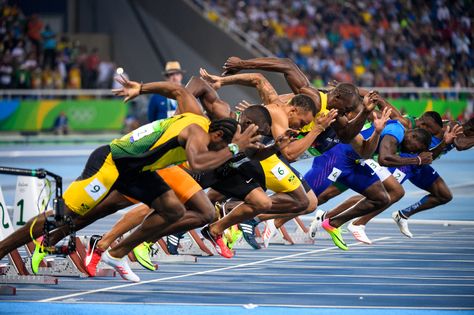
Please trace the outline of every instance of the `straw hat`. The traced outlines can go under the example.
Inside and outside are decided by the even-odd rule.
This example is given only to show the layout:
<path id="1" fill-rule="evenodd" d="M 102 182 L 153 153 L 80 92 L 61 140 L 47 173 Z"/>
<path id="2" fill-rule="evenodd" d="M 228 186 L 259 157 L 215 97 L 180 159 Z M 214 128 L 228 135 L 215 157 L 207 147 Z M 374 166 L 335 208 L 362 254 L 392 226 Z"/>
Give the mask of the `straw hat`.
<path id="1" fill-rule="evenodd" d="M 161 73 L 166 76 L 170 75 L 174 73 L 181 73 L 183 74 L 187 71 L 182 70 L 179 62 L 177 61 L 170 61 L 166 63 L 165 70 L 165 71 Z"/>

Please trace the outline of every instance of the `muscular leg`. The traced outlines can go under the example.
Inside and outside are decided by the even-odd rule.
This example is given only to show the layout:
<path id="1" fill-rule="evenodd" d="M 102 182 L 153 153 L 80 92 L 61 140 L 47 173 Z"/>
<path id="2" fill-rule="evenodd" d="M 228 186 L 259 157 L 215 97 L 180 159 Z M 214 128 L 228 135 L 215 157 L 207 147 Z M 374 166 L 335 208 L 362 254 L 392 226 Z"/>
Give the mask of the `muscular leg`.
<path id="1" fill-rule="evenodd" d="M 303 215 L 311 213 L 316 210 L 316 209 L 318 205 L 318 199 L 315 194 L 312 190 L 309 190 L 306 194 L 307 197 L 309 201 L 309 204 L 307 208 L 297 213 L 293 213 L 270 215 L 262 215 L 258 217 L 262 220 L 262 221 L 270 219 L 275 219 L 274 223 L 275 223 L 276 228 L 280 228 L 282 226 L 287 222 L 301 215 Z"/>
<path id="2" fill-rule="evenodd" d="M 365 225 L 373 218 L 382 212 L 386 209 L 391 205 L 398 201 L 403 197 L 405 192 L 403 188 L 397 180 L 393 176 L 389 176 L 383 183 L 384 187 L 385 187 L 390 198 L 390 203 L 385 206 L 377 210 L 358 218 L 358 219 L 353 222 L 354 225 Z"/>
<path id="3" fill-rule="evenodd" d="M 245 197 L 245 201 L 230 211 L 230 213 L 221 219 L 215 222 L 208 227 L 212 235 L 218 235 L 223 233 L 227 228 L 231 226 L 252 218 L 259 214 L 270 210 L 272 205 L 272 200 L 268 196 L 263 190 L 262 188 L 255 188 Z"/>
<path id="4" fill-rule="evenodd" d="M 102 201 L 94 208 L 88 212 L 85 216 L 80 216 L 70 210 L 66 206 L 65 211 L 65 215 L 69 215 L 72 217 L 75 224 L 76 232 L 93 222 L 105 216 L 125 207 L 131 203 L 125 204 L 123 200 L 119 198 L 120 193 L 113 191 Z M 45 218 L 45 214 L 40 214 L 34 218 L 30 219 L 25 225 L 0 242 L 0 257 L 3 257 L 13 250 L 31 241 L 30 230 L 31 225 L 35 219 L 37 219 L 33 228 L 33 237 L 36 238 L 43 235 L 43 229 Z M 68 226 L 61 226 L 50 233 L 50 244 L 46 245 L 52 246 L 71 233 Z M 47 211 L 46 216 L 53 215 L 53 211 Z"/>
<path id="5" fill-rule="evenodd" d="M 105 250 L 117 239 L 125 233 L 140 225 L 146 217 L 148 215 L 154 211 L 145 204 L 140 204 L 135 207 L 123 215 L 115 224 L 112 229 L 105 233 L 101 239 L 97 244 L 97 247 L 100 249 Z"/>
<path id="6" fill-rule="evenodd" d="M 121 258 L 128 254 L 134 247 L 145 241 L 151 240 L 150 235 L 153 235 L 158 230 L 164 229 L 168 225 L 176 222 L 184 215 L 185 211 L 184 205 L 181 204 L 173 191 L 169 190 L 153 201 L 151 206 L 155 210 L 149 215 L 148 215 L 141 225 L 133 232 L 115 247 L 109 251 L 110 255 L 117 258 Z"/>
<path id="7" fill-rule="evenodd" d="M 362 216 L 372 212 L 388 205 L 390 201 L 390 198 L 382 183 L 378 181 L 369 186 L 362 194 L 366 197 L 362 199 L 353 206 L 345 211 L 329 219 L 330 225 L 334 227 L 339 227 L 343 224 L 354 218 Z"/>
<path id="8" fill-rule="evenodd" d="M 433 208 L 440 205 L 445 204 L 451 201 L 453 197 L 451 192 L 442 178 L 438 177 L 434 182 L 427 190 L 430 194 L 425 196 L 418 202 L 404 209 L 399 211 L 401 215 L 407 218 L 419 212 Z"/>
<path id="9" fill-rule="evenodd" d="M 333 184 L 330 186 L 317 196 L 318 200 L 318 204 L 321 205 L 325 203 L 331 199 L 339 195 L 343 192 L 339 187 Z"/>

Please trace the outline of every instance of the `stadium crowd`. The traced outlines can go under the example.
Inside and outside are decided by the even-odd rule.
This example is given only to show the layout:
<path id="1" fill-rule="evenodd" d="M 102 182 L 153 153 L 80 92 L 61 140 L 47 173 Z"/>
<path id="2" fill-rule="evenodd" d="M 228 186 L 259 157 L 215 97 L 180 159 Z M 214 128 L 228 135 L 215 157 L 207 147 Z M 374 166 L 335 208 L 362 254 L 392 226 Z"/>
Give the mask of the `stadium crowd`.
<path id="1" fill-rule="evenodd" d="M 0 88 L 5 89 L 11 88 L 26 89 L 57 89 L 70 88 L 74 89 L 85 88 L 110 88 L 115 67 L 112 62 L 100 59 L 96 48 L 90 49 L 78 41 L 72 41 L 65 35 L 60 36 L 47 24 L 42 21 L 38 15 L 25 16 L 20 7 L 16 5 L 10 5 L 6 0 L 0 0 Z"/>
<path id="2" fill-rule="evenodd" d="M 287 0 L 194 0 L 200 4 L 205 4 L 208 8 L 207 17 L 218 23 L 226 23 L 229 28 L 239 28 L 278 56 L 291 58 L 306 72 L 315 86 L 323 86 L 325 82 L 333 79 L 352 82 L 360 86 L 449 87 L 467 87 L 474 86 L 474 56 L 471 52 L 473 39 L 472 24 L 473 9 L 472 2 L 459 0 L 451 1 L 440 0 L 418 1 L 379 0 L 375 1 Z"/>

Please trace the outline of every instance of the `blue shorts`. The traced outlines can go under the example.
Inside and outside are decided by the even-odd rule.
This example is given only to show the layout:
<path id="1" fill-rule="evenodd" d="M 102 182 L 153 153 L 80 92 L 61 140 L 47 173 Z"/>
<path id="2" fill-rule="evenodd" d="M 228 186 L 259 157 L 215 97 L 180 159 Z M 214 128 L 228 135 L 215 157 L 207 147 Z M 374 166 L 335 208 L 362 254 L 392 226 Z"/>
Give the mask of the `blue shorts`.
<path id="1" fill-rule="evenodd" d="M 343 144 L 338 144 L 322 155 L 314 158 L 312 168 L 306 173 L 304 177 L 317 196 L 325 190 L 332 184 L 336 182 L 341 184 L 361 194 L 371 185 L 380 180 L 374 171 L 367 165 L 362 165 L 357 162 L 356 156 L 349 145 Z"/>
<path id="2" fill-rule="evenodd" d="M 440 176 L 434 168 L 430 165 L 424 165 L 420 166 L 416 165 L 407 165 L 403 166 L 389 168 L 389 170 L 398 181 L 403 184 L 407 179 L 417 187 L 424 190 L 428 190 L 433 184 Z M 405 153 L 401 153 L 400 156 L 403 157 L 414 157 L 417 155 Z"/>

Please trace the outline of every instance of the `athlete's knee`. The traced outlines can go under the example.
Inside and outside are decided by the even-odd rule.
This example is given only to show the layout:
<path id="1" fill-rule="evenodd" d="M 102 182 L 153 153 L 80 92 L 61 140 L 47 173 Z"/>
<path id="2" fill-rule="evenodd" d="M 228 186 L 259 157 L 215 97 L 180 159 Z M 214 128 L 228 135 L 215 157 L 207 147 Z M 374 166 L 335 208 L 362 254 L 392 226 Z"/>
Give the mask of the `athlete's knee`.
<path id="1" fill-rule="evenodd" d="M 449 203 L 453 198 L 453 196 L 450 190 L 448 189 L 444 190 L 440 193 L 440 194 L 436 196 L 440 203 L 443 204 Z"/>
<path id="2" fill-rule="evenodd" d="M 293 201 L 290 206 L 289 211 L 294 213 L 295 212 L 302 212 L 308 209 L 310 204 L 310 200 L 309 199 L 306 195 L 301 195 L 303 196 L 294 196 Z"/>
<path id="3" fill-rule="evenodd" d="M 155 200 L 153 208 L 167 221 L 171 223 L 172 222 L 177 222 L 180 218 L 184 216 L 186 210 L 183 204 L 179 202 L 178 198 L 166 198 L 159 203 Z"/>
<path id="4" fill-rule="evenodd" d="M 212 210 L 214 209 L 210 209 L 210 211 L 206 211 L 201 214 L 201 220 L 202 218 L 201 226 L 214 222 L 216 219 L 216 215 L 215 211 Z"/>
<path id="5" fill-rule="evenodd" d="M 390 192 L 390 202 L 393 203 L 394 203 L 400 200 L 405 195 L 405 191 L 404 191 L 403 187 L 399 187 L 401 188 L 394 189 L 394 190 Z"/>
<path id="6" fill-rule="evenodd" d="M 259 194 L 258 196 L 248 199 L 244 200 L 252 209 L 257 210 L 258 213 L 260 213 L 268 211 L 272 208 L 272 201 L 270 197 L 268 195 L 264 194 Z"/>
<path id="7" fill-rule="evenodd" d="M 371 195 L 370 198 L 370 199 L 376 208 L 380 208 L 385 207 L 389 205 L 391 201 L 390 195 L 385 191 L 380 191 L 376 193 Z"/>

